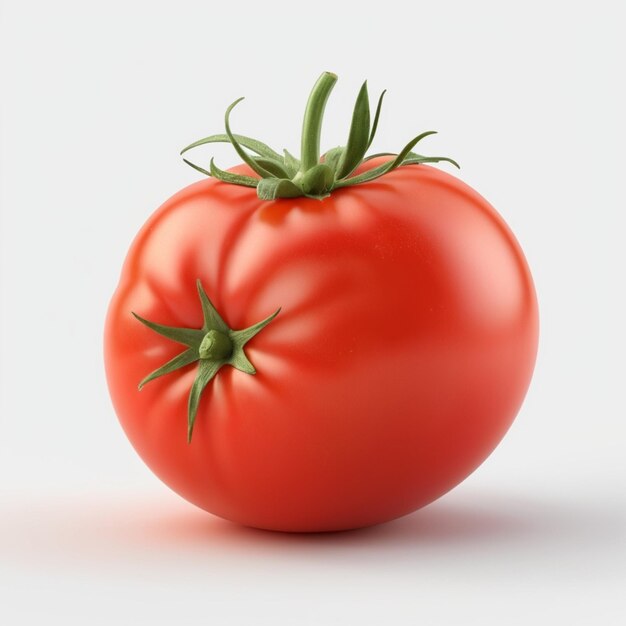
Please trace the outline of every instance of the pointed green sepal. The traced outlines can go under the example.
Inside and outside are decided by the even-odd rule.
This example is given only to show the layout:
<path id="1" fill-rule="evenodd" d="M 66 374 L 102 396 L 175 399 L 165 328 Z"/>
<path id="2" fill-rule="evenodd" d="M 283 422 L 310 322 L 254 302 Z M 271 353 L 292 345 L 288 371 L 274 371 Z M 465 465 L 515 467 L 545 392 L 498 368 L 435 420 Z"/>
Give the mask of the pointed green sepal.
<path id="1" fill-rule="evenodd" d="M 361 174 L 338 182 L 335 186 L 340 187 L 345 187 L 372 181 L 392 171 L 401 165 L 407 155 L 417 143 L 429 135 L 436 134 L 436 131 L 427 131 L 422 133 L 409 142 L 395 158 L 379 166 Z"/>
<path id="2" fill-rule="evenodd" d="M 224 121 L 226 132 L 235 150 L 242 160 L 255 172 L 262 178 L 273 177 L 273 174 L 256 163 L 256 162 L 241 146 L 232 132 L 230 126 L 230 114 L 234 107 L 241 102 L 245 98 L 241 97 L 235 101 L 227 108 Z"/>
<path id="3" fill-rule="evenodd" d="M 169 326 L 158 324 L 145 319 L 132 311 L 132 315 L 143 324 L 152 330 L 169 339 L 190 347 L 198 347 L 204 335 L 204 331 L 195 329 Z"/>
<path id="4" fill-rule="evenodd" d="M 233 356 L 229 359 L 228 363 L 233 367 L 245 373 L 252 375 L 256 375 L 256 370 L 252 364 L 243 350 L 240 350 Z"/>
<path id="5" fill-rule="evenodd" d="M 183 158 L 183 162 L 184 162 L 191 167 L 197 171 L 207 176 L 213 176 L 213 174 L 200 166 L 197 165 L 185 158 Z"/>
<path id="6" fill-rule="evenodd" d="M 460 165 L 454 160 L 450 158 L 446 157 L 433 156 L 431 157 L 424 156 L 413 153 L 410 152 L 405 158 L 402 163 L 403 167 L 405 165 L 419 164 L 426 163 L 431 163 L 448 162 L 460 170 Z"/>
<path id="7" fill-rule="evenodd" d="M 341 179 L 349 175 L 361 162 L 367 149 L 370 135 L 370 113 L 369 100 L 367 88 L 367 82 L 364 82 L 358 94 L 354 109 L 349 136 L 337 173 L 337 178 Z"/>
<path id="8" fill-rule="evenodd" d="M 200 280 L 197 278 L 196 286 L 201 303 L 203 318 L 203 335 L 210 330 L 214 329 L 226 333 L 229 331 L 229 327 L 222 318 L 210 300 L 205 291 Z"/>
<path id="9" fill-rule="evenodd" d="M 280 160 L 281 156 L 269 146 L 257 140 L 238 134 L 232 134 L 239 144 L 257 153 L 258 155 L 269 159 Z M 192 143 L 185 147 L 180 153 L 181 155 L 194 148 L 203 145 L 213 143 L 231 143 L 231 140 L 227 134 L 216 134 L 199 140 Z"/>
<path id="10" fill-rule="evenodd" d="M 271 178 L 260 179 L 257 188 L 257 194 L 260 199 L 265 200 L 273 200 L 277 198 L 288 198 L 298 197 L 303 195 L 302 189 L 287 178 L 283 179 Z"/>
<path id="11" fill-rule="evenodd" d="M 242 349 L 248 341 L 249 341 L 271 322 L 280 312 L 282 308 L 278 308 L 275 312 L 260 322 L 252 326 L 242 330 L 230 331 L 230 335 L 234 345 L 239 348 Z"/>
<path id="12" fill-rule="evenodd" d="M 335 179 L 335 175 L 332 169 L 324 163 L 320 163 L 306 172 L 302 177 L 301 182 L 302 189 L 307 196 L 312 197 L 328 196 L 332 189 Z"/>
<path id="13" fill-rule="evenodd" d="M 324 164 L 326 165 L 334 172 L 335 178 L 338 178 L 337 173 L 338 168 L 342 158 L 345 148 L 341 146 L 338 146 L 327 151 L 324 155 Z"/>
<path id="14" fill-rule="evenodd" d="M 223 170 L 216 166 L 213 157 L 210 162 L 210 173 L 209 175 L 223 182 L 243 186 L 256 188 L 260 179 L 249 176 L 237 174 Z"/>
<path id="15" fill-rule="evenodd" d="M 213 361 L 209 360 L 200 360 L 197 375 L 191 388 L 188 403 L 188 417 L 187 440 L 190 443 L 201 397 L 204 390 L 208 384 L 214 377 L 225 362 L 222 360 Z"/>
<path id="16" fill-rule="evenodd" d="M 369 149 L 374 139 L 377 130 L 383 102 L 386 91 L 384 89 L 380 96 L 378 101 L 374 119 L 371 129 L 366 150 Z"/>
<path id="17" fill-rule="evenodd" d="M 285 149 L 284 152 L 284 161 L 285 167 L 289 175 L 288 177 L 292 179 L 294 178 L 300 169 L 301 164 L 299 159 L 292 155 L 289 151 Z"/>
<path id="18" fill-rule="evenodd" d="M 278 178 L 285 178 L 289 180 L 290 176 L 286 168 L 282 162 L 277 160 L 260 157 L 254 157 L 254 161 L 261 167 L 269 172 L 274 176 Z"/>
<path id="19" fill-rule="evenodd" d="M 409 152 L 405 157 L 401 165 L 408 165 L 426 163 L 430 163 L 447 162 L 460 169 L 460 165 L 455 161 L 447 157 L 429 157 L 417 154 L 413 152 Z M 397 153 L 384 152 L 368 155 L 364 160 L 364 162 L 383 156 L 391 156 L 396 157 Z"/>
<path id="20" fill-rule="evenodd" d="M 437 131 L 427 131 L 420 134 L 413 139 L 400 151 L 391 165 L 391 169 L 394 169 L 402 164 L 403 161 L 406 157 L 411 151 L 414 146 L 423 139 L 431 135 L 437 134 Z"/>
<path id="21" fill-rule="evenodd" d="M 198 360 L 199 356 L 198 349 L 190 348 L 178 355 L 156 370 L 147 376 L 139 383 L 138 388 L 141 390 L 144 385 L 158 377 L 171 373 L 188 365 Z"/>

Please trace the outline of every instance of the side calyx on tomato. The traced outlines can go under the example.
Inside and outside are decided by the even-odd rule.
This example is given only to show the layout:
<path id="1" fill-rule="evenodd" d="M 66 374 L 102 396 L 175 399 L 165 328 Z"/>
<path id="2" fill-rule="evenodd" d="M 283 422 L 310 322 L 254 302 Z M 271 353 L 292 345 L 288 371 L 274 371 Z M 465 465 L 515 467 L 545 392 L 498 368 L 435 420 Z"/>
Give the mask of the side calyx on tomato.
<path id="1" fill-rule="evenodd" d="M 151 216 L 132 244 L 108 312 L 105 333 L 105 364 L 111 397 L 121 423 L 133 446 L 158 477 L 189 501 L 221 517 L 254 527 L 287 531 L 343 530 L 384 522 L 414 511 L 440 496 L 467 477 L 497 445 L 518 412 L 532 376 L 538 342 L 538 312 L 532 278 L 520 246 L 502 218 L 485 199 L 458 179 L 429 165 L 454 159 L 419 155 L 412 149 L 433 131 L 419 134 L 398 153 L 367 154 L 378 129 L 384 93 L 380 96 L 372 119 L 366 83 L 358 93 L 346 144 L 320 154 L 320 133 L 327 99 L 338 77 L 325 72 L 314 85 L 305 110 L 299 160 L 286 150 L 281 154 L 260 141 L 231 132 L 230 115 L 238 100 L 226 109 L 224 134 L 212 135 L 188 145 L 182 153 L 205 144 L 230 142 L 243 163 L 226 172 L 210 161 L 209 170 L 183 160 L 208 177 L 178 192 Z"/>
<path id="2" fill-rule="evenodd" d="M 203 317 L 203 325 L 201 329 L 167 326 L 151 322 L 134 313 L 135 318 L 153 331 L 177 343 L 187 346 L 186 350 L 144 378 L 139 384 L 139 389 L 152 380 L 198 362 L 198 370 L 190 392 L 188 406 L 188 441 L 191 441 L 195 419 L 201 395 L 207 385 L 223 365 L 229 365 L 248 374 L 255 374 L 256 370 L 247 357 L 243 349 L 246 343 L 271 321 L 280 312 L 280 308 L 265 319 L 244 330 L 233 330 L 228 327 L 210 301 L 198 279 L 197 286 Z"/>

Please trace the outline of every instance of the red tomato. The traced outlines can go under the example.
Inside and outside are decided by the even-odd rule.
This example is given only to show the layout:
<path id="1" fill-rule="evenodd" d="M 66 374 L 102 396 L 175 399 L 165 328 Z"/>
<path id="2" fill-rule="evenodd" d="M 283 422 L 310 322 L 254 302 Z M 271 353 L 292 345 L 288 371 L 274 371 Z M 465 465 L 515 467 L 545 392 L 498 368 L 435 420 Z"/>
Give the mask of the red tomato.
<path id="1" fill-rule="evenodd" d="M 493 450 L 513 421 L 529 385 L 537 350 L 538 314 L 532 279 L 520 247 L 503 220 L 482 197 L 455 177 L 426 165 L 401 167 L 375 182 L 338 190 L 322 201 L 303 197 L 262 202 L 253 190 L 207 179 L 189 186 L 165 203 L 147 222 L 132 245 L 108 314 L 105 336 L 106 372 L 115 409 L 129 440 L 155 474 L 187 500 L 218 516 L 254 527 L 286 531 L 327 531 L 355 528 L 383 522 L 411 512 L 436 499 L 468 476 Z M 247 353 L 258 372 L 254 376 L 223 366 L 202 395 L 191 443 L 186 438 L 187 401 L 196 368 L 195 364 L 155 380 L 138 392 L 138 381 L 181 351 L 181 347 L 134 320 L 131 311 L 160 324 L 201 328 L 203 320 L 196 289 L 197 278 L 231 329 L 247 328 L 282 307 L 281 313 L 247 345 Z"/>

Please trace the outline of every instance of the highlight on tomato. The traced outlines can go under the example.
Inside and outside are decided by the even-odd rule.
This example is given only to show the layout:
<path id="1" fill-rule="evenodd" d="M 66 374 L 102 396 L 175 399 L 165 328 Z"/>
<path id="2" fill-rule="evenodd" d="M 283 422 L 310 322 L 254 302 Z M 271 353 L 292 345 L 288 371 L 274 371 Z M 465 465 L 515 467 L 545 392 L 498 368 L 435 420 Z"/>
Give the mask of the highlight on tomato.
<path id="1" fill-rule="evenodd" d="M 532 278 L 522 250 L 504 220 L 482 196 L 454 176 L 429 164 L 457 165 L 451 158 L 426 156 L 413 151 L 432 131 L 420 133 L 398 152 L 368 154 L 380 120 L 383 91 L 372 117 L 366 83 L 359 91 L 345 145 L 320 152 L 320 134 L 326 101 L 338 77 L 324 72 L 312 90 L 305 110 L 299 158 L 231 130 L 230 117 L 239 99 L 226 109 L 224 134 L 211 135 L 188 146 L 183 153 L 205 144 L 230 142 L 243 164 L 229 170 L 184 161 L 208 177 L 176 193 L 149 218 L 131 245 L 105 321 L 105 363 L 110 394 L 121 425 L 138 454 L 161 480 L 189 501 L 211 513 L 248 526 L 281 531 L 333 531 L 362 527 L 392 520 L 428 504 L 458 484 L 483 462 L 510 427 L 529 386 L 537 351 L 538 313 Z"/>

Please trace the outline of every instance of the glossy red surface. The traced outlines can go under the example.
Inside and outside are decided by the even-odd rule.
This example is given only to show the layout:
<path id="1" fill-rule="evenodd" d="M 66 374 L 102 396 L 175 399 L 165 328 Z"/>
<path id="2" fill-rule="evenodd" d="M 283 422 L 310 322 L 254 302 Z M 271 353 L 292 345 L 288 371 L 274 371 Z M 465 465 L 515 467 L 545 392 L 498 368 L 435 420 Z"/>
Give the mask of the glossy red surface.
<path id="1" fill-rule="evenodd" d="M 401 168 L 375 182 L 339 191 L 322 201 L 304 198 L 263 202 L 251 190 L 204 179 L 170 198 L 149 220 L 133 242 L 108 314 L 105 335 L 106 371 L 114 406 L 129 440 L 154 473 L 183 497 L 216 515 L 254 527 L 292 531 L 321 531 L 354 528 L 387 521 L 424 506 L 459 483 L 485 459 L 507 431 L 522 402 L 531 378 L 537 349 L 538 319 L 534 288 L 522 251 L 504 221 L 480 195 L 451 175 L 424 165 Z M 200 328 L 202 319 L 195 283 L 198 277 L 231 329 L 249 327 L 282 306 L 282 313 L 246 346 L 257 373 L 255 377 L 224 366 L 203 394 L 191 445 L 186 442 L 187 396 L 196 371 L 194 365 L 137 389 L 139 380 L 184 349 L 136 322 L 131 310 L 157 323 Z"/>

